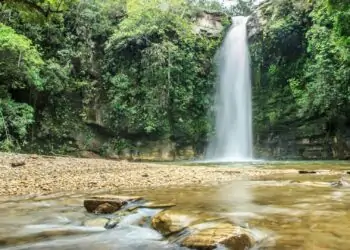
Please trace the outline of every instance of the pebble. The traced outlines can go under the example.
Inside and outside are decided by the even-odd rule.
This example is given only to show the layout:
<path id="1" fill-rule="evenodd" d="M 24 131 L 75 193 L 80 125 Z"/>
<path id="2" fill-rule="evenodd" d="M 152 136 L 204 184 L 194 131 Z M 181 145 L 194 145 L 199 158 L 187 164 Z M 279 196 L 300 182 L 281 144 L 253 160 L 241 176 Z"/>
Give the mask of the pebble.
<path id="1" fill-rule="evenodd" d="M 0 153 L 0 196 L 5 197 L 9 196 L 26 195 L 48 194 L 60 192 L 90 192 L 102 190 L 117 191 L 128 189 L 166 187 L 176 187 L 196 185 L 214 185 L 218 183 L 227 183 L 237 179 L 248 178 L 256 178 L 274 174 L 289 173 L 292 169 L 266 169 L 250 167 L 234 167 L 230 168 L 215 166 L 189 166 L 169 165 L 111 160 L 51 156 L 49 157 Z M 9 168 L 10 163 L 20 159 L 25 161 L 25 167 Z"/>

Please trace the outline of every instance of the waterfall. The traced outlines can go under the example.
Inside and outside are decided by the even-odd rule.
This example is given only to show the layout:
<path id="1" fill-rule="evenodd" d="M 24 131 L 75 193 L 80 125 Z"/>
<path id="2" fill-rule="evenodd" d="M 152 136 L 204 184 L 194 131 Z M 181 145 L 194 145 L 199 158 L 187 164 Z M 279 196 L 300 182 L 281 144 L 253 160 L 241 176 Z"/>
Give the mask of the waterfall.
<path id="1" fill-rule="evenodd" d="M 233 23 L 227 35 L 219 52 L 219 82 L 217 89 L 215 104 L 215 110 L 216 114 L 215 121 L 215 133 L 209 144 L 206 154 L 206 159 L 212 161 L 247 161 L 252 160 L 253 155 L 252 138 L 252 115 L 251 92 L 250 57 L 248 46 L 247 31 L 246 24 L 249 17 L 232 17 Z"/>

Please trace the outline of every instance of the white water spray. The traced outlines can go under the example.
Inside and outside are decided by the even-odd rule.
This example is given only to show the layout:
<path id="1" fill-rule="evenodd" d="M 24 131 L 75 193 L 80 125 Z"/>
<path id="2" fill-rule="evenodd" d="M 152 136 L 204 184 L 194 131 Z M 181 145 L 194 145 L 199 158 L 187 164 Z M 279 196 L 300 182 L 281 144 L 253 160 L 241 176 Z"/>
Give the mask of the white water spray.
<path id="1" fill-rule="evenodd" d="M 228 162 L 237 161 L 251 161 L 253 156 L 252 143 L 252 115 L 251 92 L 250 59 L 249 51 L 248 47 L 247 30 L 246 26 L 248 17 L 234 17 L 232 25 L 219 52 L 220 59 L 219 66 L 220 83 L 217 88 L 216 103 L 216 120 L 215 135 L 209 145 L 206 155 L 207 160 L 214 161 L 224 161 Z"/>

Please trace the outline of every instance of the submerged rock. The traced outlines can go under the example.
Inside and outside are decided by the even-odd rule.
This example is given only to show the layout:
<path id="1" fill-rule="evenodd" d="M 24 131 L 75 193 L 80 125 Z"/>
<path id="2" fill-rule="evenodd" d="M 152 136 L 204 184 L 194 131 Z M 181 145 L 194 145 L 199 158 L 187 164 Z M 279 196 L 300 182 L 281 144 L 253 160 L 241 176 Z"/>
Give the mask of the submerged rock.
<path id="1" fill-rule="evenodd" d="M 141 197 L 135 197 L 115 196 L 103 196 L 99 197 L 94 197 L 84 200 L 84 206 L 87 211 L 91 213 L 104 214 L 114 213 L 120 209 L 126 204 L 131 201 L 134 201 L 142 199 Z"/>
<path id="2" fill-rule="evenodd" d="M 111 229 L 116 227 L 122 221 L 129 216 L 130 216 L 136 213 L 136 211 L 132 211 L 120 210 L 116 212 L 115 212 L 112 214 L 104 215 L 107 217 L 101 217 L 90 219 L 83 223 L 84 226 L 95 227 L 103 227 L 106 229 Z M 98 207 L 100 207 L 105 204 L 102 204 Z"/>
<path id="3" fill-rule="evenodd" d="M 159 213 L 152 218 L 152 227 L 164 235 L 168 235 L 174 233 L 179 232 L 187 227 L 192 223 L 198 219 L 198 218 L 185 214 L 179 211 L 167 210 L 166 210 Z"/>
<path id="4" fill-rule="evenodd" d="M 250 249 L 255 243 L 255 241 L 252 236 L 247 230 L 243 228 L 229 223 L 224 222 L 214 225 L 213 223 L 212 227 L 206 228 L 193 233 L 187 237 L 182 241 L 181 245 L 186 247 L 195 249 L 206 250 L 215 249 L 218 245 L 222 245 L 229 249 L 240 250 Z"/>
<path id="5" fill-rule="evenodd" d="M 110 220 L 106 223 L 104 227 L 107 229 L 112 229 L 114 228 L 118 225 L 119 221 L 117 220 L 112 219 Z"/>
<path id="6" fill-rule="evenodd" d="M 165 209 L 170 208 L 176 206 L 176 204 L 172 203 L 163 203 L 147 202 L 148 203 L 140 204 L 136 204 L 131 206 L 126 209 L 128 211 L 133 211 L 140 208 L 157 209 Z"/>
<path id="7" fill-rule="evenodd" d="M 344 179 L 345 178 L 342 178 L 339 180 L 331 183 L 331 186 L 336 187 L 350 187 L 350 183 L 349 181 Z"/>
<path id="8" fill-rule="evenodd" d="M 104 218 L 93 218 L 95 219 L 90 219 L 84 222 L 83 225 L 89 227 L 101 227 L 106 228 L 104 227 L 108 224 L 109 220 L 110 219 Z"/>
<path id="9" fill-rule="evenodd" d="M 121 210 L 114 213 L 114 215 L 115 215 L 119 218 L 127 216 L 133 214 L 137 212 L 136 209 L 129 210 L 129 209 L 127 210 Z"/>
<path id="10" fill-rule="evenodd" d="M 159 203 L 153 202 L 149 202 L 144 204 L 143 204 L 139 206 L 139 208 L 143 208 L 158 209 L 163 209 L 170 208 L 176 206 L 176 204 L 172 203 Z"/>
<path id="11" fill-rule="evenodd" d="M 294 182 L 290 182 L 293 184 L 304 186 L 317 187 L 329 187 L 329 183 L 328 182 L 316 181 L 296 181 Z"/>

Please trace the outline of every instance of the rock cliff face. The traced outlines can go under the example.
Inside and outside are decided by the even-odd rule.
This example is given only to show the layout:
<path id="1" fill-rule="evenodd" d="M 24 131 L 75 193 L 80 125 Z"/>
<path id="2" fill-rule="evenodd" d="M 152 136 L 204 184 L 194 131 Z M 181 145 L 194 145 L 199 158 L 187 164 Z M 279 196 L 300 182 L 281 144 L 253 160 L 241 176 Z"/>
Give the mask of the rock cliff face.
<path id="1" fill-rule="evenodd" d="M 281 131 L 273 131 L 261 137 L 257 136 L 256 145 L 256 156 L 266 159 L 278 159 L 291 160 L 295 159 L 302 160 L 304 159 L 309 160 L 346 159 L 350 159 L 350 130 L 346 130 L 342 132 L 335 133 L 335 135 L 330 135 L 325 130 L 320 128 L 311 132 L 307 132 L 306 126 L 299 128 L 292 128 Z"/>
<path id="2" fill-rule="evenodd" d="M 268 16 L 266 16 L 266 10 L 267 10 L 272 7 L 271 6 L 272 2 L 270 1 L 264 1 L 253 10 L 253 12 L 247 22 L 248 34 L 249 39 L 253 39 L 263 31 L 263 27 L 265 26 L 267 22 Z"/>
<path id="3" fill-rule="evenodd" d="M 106 157 L 116 159 L 125 159 L 139 161 L 161 161 L 184 160 L 195 159 L 195 149 L 190 145 L 179 145 L 169 139 L 157 139 L 151 138 L 144 134 L 140 135 L 129 134 L 123 131 L 119 141 L 115 139 L 111 141 L 116 132 L 110 130 L 109 126 L 103 122 L 103 108 L 99 105 L 100 109 L 95 109 L 91 108 L 90 116 L 85 121 L 87 125 L 88 129 L 74 134 L 77 146 L 80 150 L 79 155 L 83 157 L 96 156 L 95 154 L 101 154 Z"/>
<path id="4" fill-rule="evenodd" d="M 195 22 L 194 32 L 198 34 L 201 33 L 209 37 L 215 37 L 220 36 L 224 29 L 223 21 L 229 20 L 228 19 L 228 18 L 225 14 L 216 12 L 211 13 L 209 12 L 203 11 L 197 15 Z"/>

